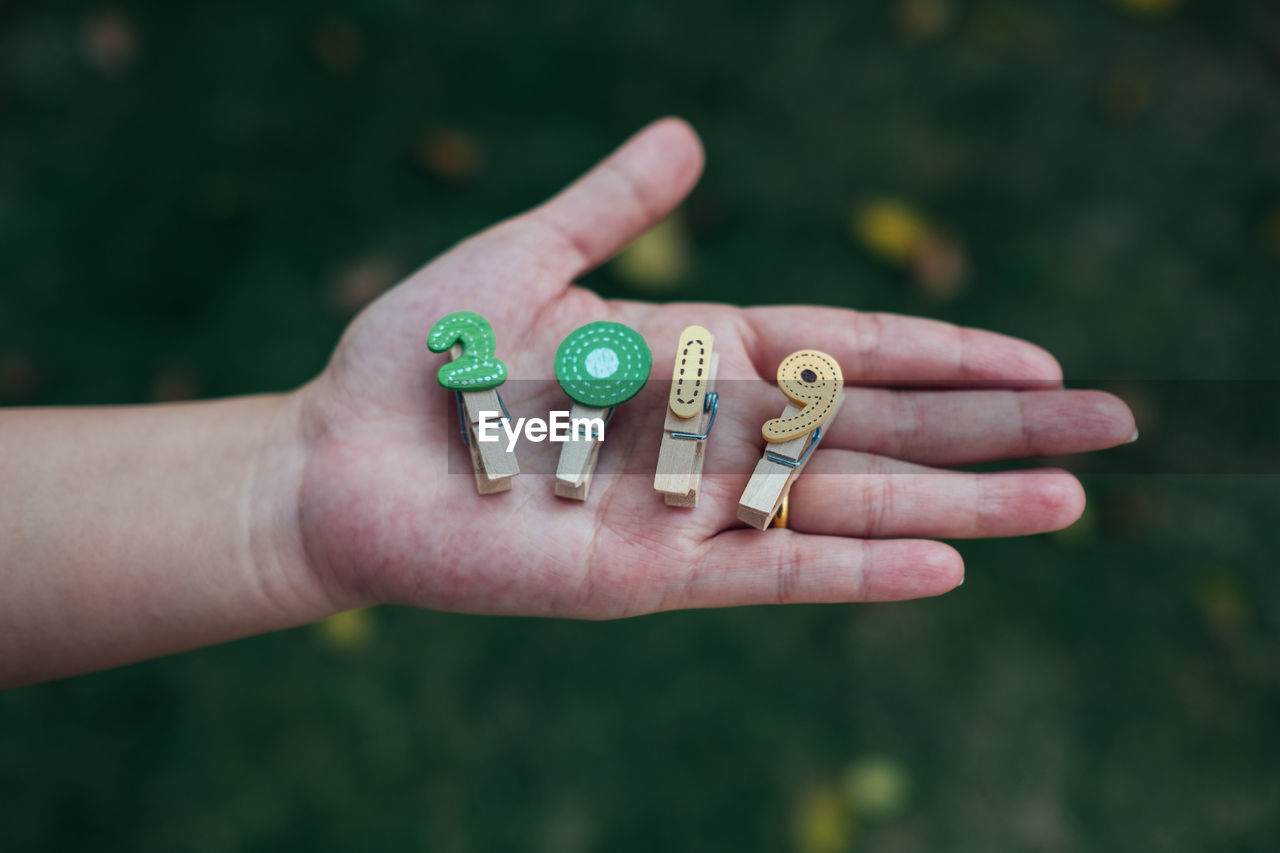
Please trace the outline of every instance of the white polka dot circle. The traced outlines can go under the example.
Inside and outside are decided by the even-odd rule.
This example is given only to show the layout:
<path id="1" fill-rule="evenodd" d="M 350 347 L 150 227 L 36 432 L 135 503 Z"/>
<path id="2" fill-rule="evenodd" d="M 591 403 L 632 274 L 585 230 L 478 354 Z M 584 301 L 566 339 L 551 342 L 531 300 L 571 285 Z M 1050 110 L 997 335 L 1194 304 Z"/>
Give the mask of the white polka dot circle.
<path id="1" fill-rule="evenodd" d="M 592 350 L 587 355 L 584 362 L 584 368 L 589 375 L 596 379 L 606 379 L 614 375 L 618 370 L 620 363 L 618 355 L 612 348 L 601 347 Z"/>

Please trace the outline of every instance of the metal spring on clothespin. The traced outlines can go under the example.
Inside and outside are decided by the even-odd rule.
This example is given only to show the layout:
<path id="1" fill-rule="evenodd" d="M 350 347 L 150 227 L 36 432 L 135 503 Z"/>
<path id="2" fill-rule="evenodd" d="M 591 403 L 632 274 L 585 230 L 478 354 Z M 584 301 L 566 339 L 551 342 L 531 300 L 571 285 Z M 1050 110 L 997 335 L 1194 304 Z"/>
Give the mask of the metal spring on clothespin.
<path id="1" fill-rule="evenodd" d="M 576 434 L 583 435 L 593 439 L 599 438 L 603 438 L 603 433 L 595 434 L 591 431 L 585 429 L 583 425 L 579 423 L 576 428 Z M 615 406 L 607 409 L 602 426 L 607 426 L 613 417 L 617 407 Z"/>
<path id="2" fill-rule="evenodd" d="M 816 447 L 822 436 L 822 427 L 818 426 L 809 435 L 809 441 L 804 451 L 800 457 L 794 460 L 770 451 L 766 452 L 766 458 L 773 462 L 792 468 L 801 467 Z"/>
<path id="3" fill-rule="evenodd" d="M 705 431 L 701 433 L 680 432 L 670 431 L 671 438 L 701 441 L 706 441 L 715 422 L 718 411 L 718 392 L 707 392 L 704 397 L 703 412 L 710 411 L 711 415 Z"/>
<path id="4" fill-rule="evenodd" d="M 467 420 L 464 412 L 463 391 L 455 391 L 455 394 L 460 430 L 464 444 L 469 447 L 470 443 Z M 511 416 L 499 392 L 495 391 L 495 395 L 501 408 L 504 422 L 509 422 Z"/>

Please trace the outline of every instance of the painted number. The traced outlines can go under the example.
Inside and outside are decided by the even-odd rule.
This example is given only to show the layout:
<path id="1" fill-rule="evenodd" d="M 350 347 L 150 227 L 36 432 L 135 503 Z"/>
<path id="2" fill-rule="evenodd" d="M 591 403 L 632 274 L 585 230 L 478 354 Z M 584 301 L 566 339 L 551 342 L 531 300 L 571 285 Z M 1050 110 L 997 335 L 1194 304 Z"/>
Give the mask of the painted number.
<path id="1" fill-rule="evenodd" d="M 477 313 L 464 311 L 449 314 L 442 318 L 430 329 L 427 346 L 434 352 L 446 352 L 456 344 L 460 344 L 463 351 L 461 356 L 441 366 L 437 375 L 439 384 L 447 389 L 457 391 L 489 389 L 502 384 L 507 379 L 507 369 L 504 363 L 495 356 L 496 338 L 490 323 Z"/>
<path id="2" fill-rule="evenodd" d="M 649 376 L 652 364 L 651 353 L 642 336 L 631 328 L 615 322 L 600 321 L 585 325 L 572 332 L 561 342 L 555 357 L 554 368 L 559 384 L 572 399 L 585 406 L 609 408 L 629 400 L 642 389 Z"/>
<path id="3" fill-rule="evenodd" d="M 710 365 L 714 338 L 707 329 L 697 324 L 686 328 L 681 334 L 673 371 L 672 386 L 669 397 L 669 407 L 676 416 L 687 419 L 699 414 L 704 408 L 707 375 Z"/>
<path id="4" fill-rule="evenodd" d="M 767 442 L 782 442 L 807 434 L 825 421 L 838 402 L 843 388 L 842 372 L 836 360 L 826 353 L 814 350 L 801 350 L 788 356 L 780 363 L 777 373 L 777 384 L 790 401 L 803 408 L 795 414 L 769 420 L 762 427 L 763 436 Z"/>

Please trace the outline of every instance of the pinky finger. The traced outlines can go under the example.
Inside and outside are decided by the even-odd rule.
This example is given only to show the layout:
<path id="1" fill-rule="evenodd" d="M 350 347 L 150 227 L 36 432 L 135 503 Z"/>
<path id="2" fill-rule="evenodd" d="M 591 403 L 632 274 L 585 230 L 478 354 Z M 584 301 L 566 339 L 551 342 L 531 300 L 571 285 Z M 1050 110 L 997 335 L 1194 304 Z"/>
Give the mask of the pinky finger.
<path id="1" fill-rule="evenodd" d="M 720 533 L 704 543 L 666 604 L 666 608 L 700 608 L 764 604 L 892 601 L 934 596 L 948 592 L 962 582 L 964 570 L 960 554 L 944 543 L 927 540 L 866 540 L 805 534 L 787 530 L 758 531 L 737 529 Z"/>

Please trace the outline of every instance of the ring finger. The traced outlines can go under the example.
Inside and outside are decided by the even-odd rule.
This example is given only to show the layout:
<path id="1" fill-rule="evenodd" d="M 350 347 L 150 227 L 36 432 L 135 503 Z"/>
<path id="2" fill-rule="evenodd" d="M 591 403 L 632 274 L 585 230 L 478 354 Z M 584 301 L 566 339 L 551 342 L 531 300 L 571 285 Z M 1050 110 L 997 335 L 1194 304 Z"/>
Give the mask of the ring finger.
<path id="1" fill-rule="evenodd" d="M 865 453 L 834 449 L 819 450 L 791 490 L 789 527 L 800 532 L 873 538 L 970 538 L 1026 535 L 1060 529 L 1073 523 L 1083 510 L 1085 494 L 1073 475 L 1055 468 L 993 473 L 975 473 L 939 470 Z"/>

